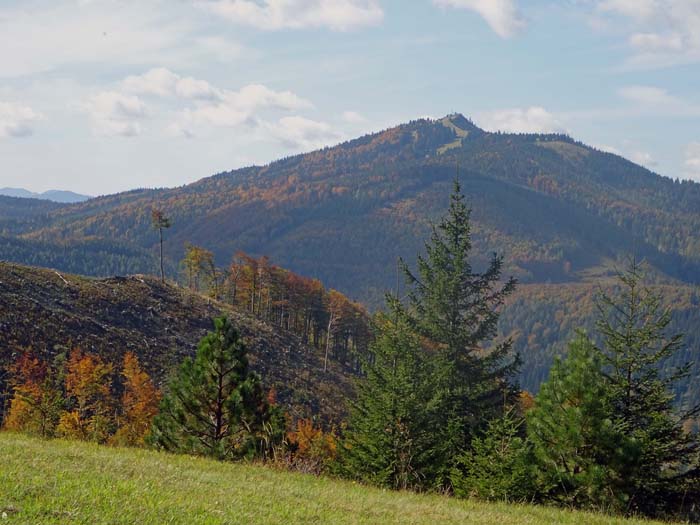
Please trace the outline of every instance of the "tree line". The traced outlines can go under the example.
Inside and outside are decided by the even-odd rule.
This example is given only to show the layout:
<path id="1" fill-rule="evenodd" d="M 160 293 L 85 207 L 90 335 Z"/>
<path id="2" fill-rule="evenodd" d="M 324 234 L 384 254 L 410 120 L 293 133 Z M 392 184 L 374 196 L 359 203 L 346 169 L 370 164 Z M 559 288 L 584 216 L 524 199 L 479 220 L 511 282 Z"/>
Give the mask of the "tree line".
<path id="1" fill-rule="evenodd" d="M 196 292 L 205 293 L 214 299 L 222 301 L 239 310 L 277 327 L 290 331 L 300 337 L 302 341 L 324 352 L 324 369 L 330 357 L 359 369 L 361 356 L 366 355 L 371 335 L 369 314 L 361 304 L 352 301 L 336 290 L 326 289 L 320 281 L 302 276 L 273 264 L 266 256 L 255 258 L 241 251 L 237 252 L 227 268 L 221 269 L 216 266 L 212 252 L 200 246 L 187 244 L 181 265 L 187 287 Z"/>

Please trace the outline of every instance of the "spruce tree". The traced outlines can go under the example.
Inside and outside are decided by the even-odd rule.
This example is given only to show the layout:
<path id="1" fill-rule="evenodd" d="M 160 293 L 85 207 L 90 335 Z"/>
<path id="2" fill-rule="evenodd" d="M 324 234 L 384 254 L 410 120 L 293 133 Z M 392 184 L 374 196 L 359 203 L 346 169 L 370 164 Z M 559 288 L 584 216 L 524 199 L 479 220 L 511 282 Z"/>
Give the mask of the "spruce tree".
<path id="1" fill-rule="evenodd" d="M 600 358 L 591 342 L 581 334 L 569 347 L 567 359 L 555 361 L 547 381 L 542 385 L 534 407 L 527 415 L 528 437 L 533 448 L 537 490 L 540 499 L 570 506 L 609 511 L 623 511 L 629 498 L 624 489 L 624 481 L 638 462 L 639 450 L 635 441 L 625 436 L 621 424 L 615 421 Z"/>
<path id="2" fill-rule="evenodd" d="M 169 384 L 160 407 L 160 413 L 155 417 L 149 440 L 156 447 L 171 451 L 204 455 L 222 459 L 235 459 L 263 455 L 273 444 L 269 439 L 281 436 L 280 419 L 277 409 L 268 404 L 258 375 L 249 370 L 246 347 L 241 340 L 238 332 L 226 317 L 214 319 L 215 329 L 200 341 L 195 359 L 187 358 Z"/>
<path id="3" fill-rule="evenodd" d="M 662 307 L 660 296 L 643 285 L 643 270 L 634 259 L 625 271 L 619 275 L 620 286 L 617 294 L 612 296 L 602 292 L 597 301 L 600 316 L 596 326 L 602 343 L 596 347 L 603 363 L 608 385 L 608 399 L 617 420 L 624 428 L 627 436 L 639 443 L 641 454 L 635 474 L 628 479 L 626 490 L 629 494 L 628 511 L 657 515 L 666 511 L 682 512 L 682 506 L 692 499 L 700 497 L 700 468 L 698 436 L 684 431 L 683 422 L 700 414 L 700 404 L 688 407 L 681 411 L 674 409 L 674 386 L 689 375 L 690 363 L 677 368 L 665 366 L 683 348 L 683 334 L 669 334 L 671 320 L 670 309 Z"/>
<path id="4" fill-rule="evenodd" d="M 365 362 L 363 369 L 365 375 L 358 383 L 358 396 L 352 407 L 347 430 L 340 450 L 339 469 L 345 476 L 378 485 L 397 489 L 420 488 L 424 486 L 434 465 L 431 455 L 430 421 L 427 416 L 429 396 L 425 365 L 425 357 L 418 338 L 411 330 L 404 317 L 395 311 L 392 316 L 379 314 L 375 320 L 376 338 L 369 349 L 373 360 Z"/>
<path id="5" fill-rule="evenodd" d="M 518 367 L 518 360 L 510 358 L 511 344 L 509 340 L 485 350 L 484 345 L 495 337 L 500 308 L 507 296 L 513 292 L 516 283 L 513 278 L 502 282 L 503 257 L 494 254 L 483 274 L 475 270 L 470 259 L 472 248 L 470 219 L 471 211 L 466 204 L 459 183 L 455 180 L 448 213 L 433 229 L 430 240 L 425 244 L 426 255 L 418 258 L 417 273 L 413 273 L 404 263 L 404 270 L 410 287 L 408 311 L 412 319 L 412 327 L 431 343 L 435 350 L 431 355 L 435 396 L 433 403 L 435 410 L 431 428 L 441 434 L 435 436 L 435 450 L 441 470 L 435 482 L 446 488 L 450 487 L 449 477 L 457 458 L 467 449 L 472 438 L 488 421 L 502 412 L 505 397 L 515 393 L 508 381 Z"/>
<path id="6" fill-rule="evenodd" d="M 531 445 L 524 435 L 524 419 L 516 413 L 515 407 L 511 407 L 500 417 L 490 421 L 486 430 L 472 440 L 471 449 L 460 456 L 458 466 L 452 473 L 452 479 L 455 495 L 459 497 L 476 497 L 483 500 L 491 500 L 515 502 L 530 501 L 535 491 L 533 481 Z"/>

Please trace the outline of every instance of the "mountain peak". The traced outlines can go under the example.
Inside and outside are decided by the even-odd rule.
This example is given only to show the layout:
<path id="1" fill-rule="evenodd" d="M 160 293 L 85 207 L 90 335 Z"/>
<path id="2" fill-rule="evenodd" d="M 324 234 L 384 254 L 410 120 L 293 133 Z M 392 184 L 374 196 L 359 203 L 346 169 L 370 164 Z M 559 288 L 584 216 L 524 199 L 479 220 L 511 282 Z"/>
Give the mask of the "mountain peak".
<path id="1" fill-rule="evenodd" d="M 441 119 L 437 120 L 442 124 L 455 130 L 455 131 L 460 130 L 466 134 L 464 136 L 471 131 L 483 131 L 470 120 L 460 113 L 453 113 L 447 115 Z M 460 135 L 459 131 L 457 135 Z"/>

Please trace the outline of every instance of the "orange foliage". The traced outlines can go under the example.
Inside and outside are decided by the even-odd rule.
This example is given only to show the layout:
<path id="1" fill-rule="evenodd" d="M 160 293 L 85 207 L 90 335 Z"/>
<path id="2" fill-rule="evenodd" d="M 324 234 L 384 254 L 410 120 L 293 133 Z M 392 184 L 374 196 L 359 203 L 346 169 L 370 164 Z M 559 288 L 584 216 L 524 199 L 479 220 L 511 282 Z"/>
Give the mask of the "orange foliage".
<path id="1" fill-rule="evenodd" d="M 314 427 L 313 422 L 309 419 L 301 419 L 297 421 L 297 426 L 296 430 L 287 434 L 287 440 L 290 446 L 292 453 L 291 463 L 296 469 L 311 472 L 320 473 L 326 464 L 334 459 L 337 454 L 337 442 L 334 434 L 331 432 L 324 433 L 321 428 Z"/>
<path id="2" fill-rule="evenodd" d="M 10 375 L 10 385 L 13 390 L 13 396 L 10 402 L 10 407 L 4 422 L 4 429 L 38 434 L 45 437 L 51 435 L 54 429 L 61 397 L 60 393 L 54 389 L 48 380 L 48 368 L 45 363 L 28 351 L 21 354 L 15 363 L 8 368 Z"/>
<path id="3" fill-rule="evenodd" d="M 86 440 L 105 441 L 108 436 L 112 423 L 110 415 L 111 405 L 111 380 L 112 366 L 103 362 L 98 356 L 87 354 L 76 348 L 71 352 L 67 365 L 67 372 L 65 382 L 66 393 L 73 405 L 71 410 L 65 411 L 61 414 L 58 427 L 58 433 L 65 437 Z"/>
<path id="4" fill-rule="evenodd" d="M 143 446 L 150 429 L 152 420 L 157 413 L 161 395 L 160 391 L 156 388 L 148 374 L 142 369 L 136 356 L 128 351 L 124 356 L 122 372 L 124 390 L 122 396 L 122 414 L 119 420 L 119 426 L 115 434 L 110 441 L 114 444 L 129 446 Z"/>

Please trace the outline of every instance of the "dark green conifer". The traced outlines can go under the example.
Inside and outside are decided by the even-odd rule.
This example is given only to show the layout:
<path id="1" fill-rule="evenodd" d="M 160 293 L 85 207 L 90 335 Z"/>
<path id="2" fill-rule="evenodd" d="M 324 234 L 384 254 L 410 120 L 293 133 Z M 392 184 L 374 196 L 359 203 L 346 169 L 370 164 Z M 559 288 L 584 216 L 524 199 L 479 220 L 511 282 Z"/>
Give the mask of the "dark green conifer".
<path id="1" fill-rule="evenodd" d="M 171 451 L 204 455 L 222 459 L 234 459 L 264 455 L 284 431 L 280 427 L 280 416 L 276 407 L 271 407 L 267 401 L 259 376 L 249 370 L 246 347 L 240 339 L 239 333 L 226 317 L 214 319 L 215 330 L 204 337 L 199 344 L 196 357 L 185 360 L 169 384 L 160 407 L 160 412 L 154 420 L 150 440 L 155 446 Z"/>
<path id="2" fill-rule="evenodd" d="M 659 515 L 667 510 L 677 512 L 692 499 L 700 496 L 700 470 L 699 445 L 697 436 L 684 431 L 683 422 L 700 414 L 700 403 L 686 408 L 682 411 L 675 410 L 673 389 L 676 383 L 689 375 L 690 363 L 676 368 L 665 367 L 683 347 L 683 334 L 668 334 L 671 320 L 670 309 L 662 307 L 660 296 L 643 286 L 643 270 L 636 261 L 632 261 L 626 271 L 619 276 L 620 288 L 616 295 L 601 294 L 597 302 L 600 315 L 597 327 L 601 340 L 597 350 L 603 365 L 608 384 L 607 395 L 615 417 L 628 436 L 639 444 L 641 455 L 634 474 L 627 479 L 628 511 Z"/>
<path id="3" fill-rule="evenodd" d="M 548 380 L 542 385 L 533 409 L 527 414 L 528 437 L 532 445 L 535 459 L 537 492 L 541 499 L 571 506 L 607 511 L 620 511 L 626 508 L 628 497 L 624 490 L 624 480 L 638 462 L 639 450 L 635 442 L 625 436 L 620 423 L 615 420 L 613 410 L 609 403 L 609 396 L 600 358 L 591 342 L 582 335 L 570 344 L 567 359 L 555 361 Z"/>
<path id="4" fill-rule="evenodd" d="M 341 449 L 340 469 L 346 476 L 382 486 L 400 489 L 419 488 L 425 484 L 427 473 L 434 465 L 430 453 L 430 434 L 433 430 L 427 417 L 429 397 L 425 365 L 425 357 L 418 338 L 410 329 L 403 316 L 395 313 L 393 319 L 381 314 L 375 320 L 377 336 L 370 349 L 372 360 L 365 363 L 364 369 L 365 375 L 358 383 L 358 397 L 352 408 L 345 440 Z"/>
<path id="5" fill-rule="evenodd" d="M 426 256 L 418 258 L 417 274 L 404 267 L 410 288 L 408 309 L 414 329 L 432 343 L 431 365 L 433 370 L 435 412 L 431 427 L 436 434 L 435 447 L 441 471 L 435 481 L 437 485 L 450 488 L 449 476 L 458 457 L 467 449 L 472 438 L 488 421 L 502 412 L 505 398 L 514 392 L 509 382 L 518 365 L 518 360 L 510 358 L 511 344 L 509 340 L 485 350 L 484 345 L 495 337 L 500 307 L 515 287 L 515 279 L 501 280 L 503 257 L 494 254 L 483 274 L 475 270 L 470 259 L 472 247 L 469 209 L 466 204 L 459 183 L 455 181 L 448 213 L 433 229 L 430 241 L 426 243 Z"/>
<path id="6" fill-rule="evenodd" d="M 455 495 L 459 497 L 476 497 L 483 500 L 492 500 L 514 502 L 530 501 L 534 493 L 531 445 L 524 436 L 524 418 L 516 414 L 514 406 L 505 412 L 503 416 L 490 421 L 486 431 L 472 440 L 471 449 L 460 456 L 458 466 L 452 473 L 452 479 Z"/>

